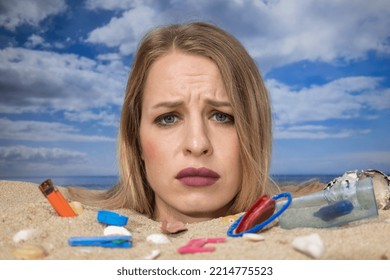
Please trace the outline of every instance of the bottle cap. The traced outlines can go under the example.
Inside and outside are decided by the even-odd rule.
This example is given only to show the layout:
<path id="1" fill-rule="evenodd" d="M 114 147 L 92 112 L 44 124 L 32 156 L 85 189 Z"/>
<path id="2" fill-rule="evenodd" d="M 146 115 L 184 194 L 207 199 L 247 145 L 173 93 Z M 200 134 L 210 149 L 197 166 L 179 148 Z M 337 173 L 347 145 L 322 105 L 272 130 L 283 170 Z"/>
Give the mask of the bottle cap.
<path id="1" fill-rule="evenodd" d="M 106 210 L 99 210 L 97 214 L 97 220 L 102 223 L 109 225 L 122 226 L 126 225 L 128 221 L 128 217 L 118 214 L 118 213 Z"/>

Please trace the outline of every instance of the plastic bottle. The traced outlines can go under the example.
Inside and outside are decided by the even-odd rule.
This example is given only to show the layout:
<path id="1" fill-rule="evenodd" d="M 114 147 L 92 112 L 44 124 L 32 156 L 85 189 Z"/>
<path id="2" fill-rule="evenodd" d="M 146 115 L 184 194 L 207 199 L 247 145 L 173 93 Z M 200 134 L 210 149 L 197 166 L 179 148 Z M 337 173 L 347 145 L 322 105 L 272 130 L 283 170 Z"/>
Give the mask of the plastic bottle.
<path id="1" fill-rule="evenodd" d="M 299 227 L 308 227 L 321 228 L 337 226 L 361 219 L 378 216 L 378 213 L 372 180 L 368 176 L 367 178 L 354 181 L 347 180 L 326 188 L 322 191 L 299 197 L 293 199 L 291 204 L 287 210 L 279 217 L 279 225 L 283 228 L 289 229 Z M 283 202 L 278 202 L 275 208 L 279 209 L 283 204 Z"/>

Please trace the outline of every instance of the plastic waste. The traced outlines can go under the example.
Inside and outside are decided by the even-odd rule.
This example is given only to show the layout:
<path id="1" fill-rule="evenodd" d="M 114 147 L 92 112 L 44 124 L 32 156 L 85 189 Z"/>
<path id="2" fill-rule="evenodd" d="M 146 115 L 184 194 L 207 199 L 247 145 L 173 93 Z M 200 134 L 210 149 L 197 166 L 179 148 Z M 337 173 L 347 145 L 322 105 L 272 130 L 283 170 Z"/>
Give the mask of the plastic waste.
<path id="1" fill-rule="evenodd" d="M 279 218 L 279 225 L 283 228 L 289 229 L 299 227 L 307 227 L 322 228 L 338 226 L 354 221 L 371 217 L 374 217 L 378 215 L 376 200 L 374 192 L 372 179 L 368 177 L 363 179 L 349 180 L 340 181 L 335 184 L 327 186 L 324 190 L 300 197 L 293 198 L 291 204 L 288 208 Z M 278 201 L 276 205 L 276 209 L 280 209 L 283 205 L 283 201 Z"/>

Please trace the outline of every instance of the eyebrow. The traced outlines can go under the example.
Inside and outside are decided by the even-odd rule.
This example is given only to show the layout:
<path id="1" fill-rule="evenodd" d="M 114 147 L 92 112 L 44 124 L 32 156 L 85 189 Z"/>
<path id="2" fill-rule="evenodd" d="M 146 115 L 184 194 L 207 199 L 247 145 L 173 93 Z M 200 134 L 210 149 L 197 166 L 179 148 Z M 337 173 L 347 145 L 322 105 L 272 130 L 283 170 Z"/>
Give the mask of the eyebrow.
<path id="1" fill-rule="evenodd" d="M 158 103 L 152 107 L 154 109 L 162 107 L 167 108 L 175 108 L 181 106 L 183 103 L 183 101 L 166 101 Z M 229 102 L 223 101 L 219 101 L 208 99 L 206 99 L 206 103 L 212 106 L 217 107 L 231 107 L 231 103 Z"/>
<path id="2" fill-rule="evenodd" d="M 231 103 L 227 101 L 219 101 L 208 99 L 206 101 L 207 105 L 208 104 L 215 107 L 231 107 Z"/>
<path id="3" fill-rule="evenodd" d="M 183 104 L 183 102 L 181 101 L 166 101 L 158 103 L 152 107 L 154 109 L 162 107 L 167 108 L 174 108 L 179 106 Z"/>

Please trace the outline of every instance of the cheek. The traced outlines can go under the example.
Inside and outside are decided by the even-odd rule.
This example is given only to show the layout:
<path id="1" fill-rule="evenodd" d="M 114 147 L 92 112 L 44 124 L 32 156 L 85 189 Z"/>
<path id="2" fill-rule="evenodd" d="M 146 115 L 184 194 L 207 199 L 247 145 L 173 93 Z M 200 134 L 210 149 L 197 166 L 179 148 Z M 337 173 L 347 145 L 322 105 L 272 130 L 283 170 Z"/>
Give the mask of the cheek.
<path id="1" fill-rule="evenodd" d="M 143 160 L 146 161 L 152 160 L 152 161 L 157 157 L 158 157 L 157 147 L 153 140 L 143 140 L 142 142 L 141 140 L 142 156 Z"/>

